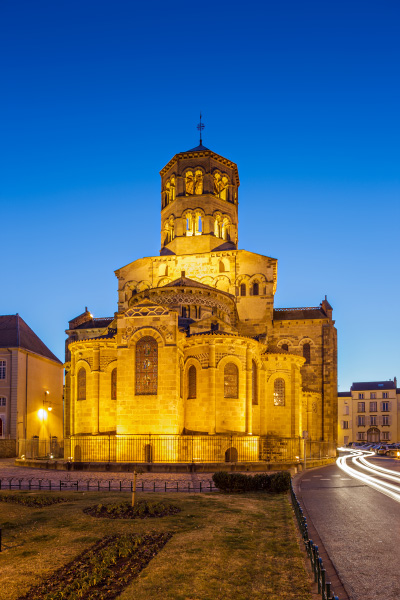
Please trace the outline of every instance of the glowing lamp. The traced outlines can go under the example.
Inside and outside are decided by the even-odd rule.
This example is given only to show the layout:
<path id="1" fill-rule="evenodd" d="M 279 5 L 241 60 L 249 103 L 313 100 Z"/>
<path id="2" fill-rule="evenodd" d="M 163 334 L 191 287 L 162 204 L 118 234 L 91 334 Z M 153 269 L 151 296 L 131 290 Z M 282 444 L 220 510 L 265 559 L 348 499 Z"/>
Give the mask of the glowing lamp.
<path id="1" fill-rule="evenodd" d="M 39 409 L 38 414 L 38 415 L 41 420 L 45 420 L 47 418 L 47 414 L 46 410 L 42 408 L 43 409 Z"/>

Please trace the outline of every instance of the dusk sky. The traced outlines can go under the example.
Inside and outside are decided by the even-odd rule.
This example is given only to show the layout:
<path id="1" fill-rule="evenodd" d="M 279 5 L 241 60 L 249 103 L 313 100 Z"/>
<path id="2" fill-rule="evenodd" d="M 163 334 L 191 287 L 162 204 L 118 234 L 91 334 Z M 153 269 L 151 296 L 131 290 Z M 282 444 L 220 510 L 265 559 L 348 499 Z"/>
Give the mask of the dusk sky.
<path id="1" fill-rule="evenodd" d="M 338 329 L 339 390 L 348 390 L 352 382 L 400 378 L 399 242 L 400 192 L 400 6 L 398 0 L 242 2 L 185 3 L 81 0 L 1 0 L 0 9 L 0 207 L 2 256 L 0 314 L 19 314 L 62 361 L 67 322 L 88 307 L 95 317 L 112 316 L 117 309 L 117 283 L 114 270 L 140 257 L 160 254 L 160 169 L 177 153 L 198 145 L 197 125 L 201 109 L 205 125 L 203 145 L 237 163 L 239 171 L 239 248 L 278 258 L 277 307 L 317 306 L 327 294 Z"/>

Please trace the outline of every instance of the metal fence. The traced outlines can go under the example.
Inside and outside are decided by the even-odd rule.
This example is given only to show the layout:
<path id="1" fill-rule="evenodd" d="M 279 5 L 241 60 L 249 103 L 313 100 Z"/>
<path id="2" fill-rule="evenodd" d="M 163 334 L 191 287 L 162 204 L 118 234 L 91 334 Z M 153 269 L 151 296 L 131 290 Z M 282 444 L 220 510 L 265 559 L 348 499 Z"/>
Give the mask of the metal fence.
<path id="1" fill-rule="evenodd" d="M 326 580 L 326 570 L 324 569 L 322 560 L 319 556 L 318 546 L 314 544 L 312 540 L 309 539 L 307 521 L 303 514 L 303 511 L 298 501 L 291 483 L 291 495 L 292 503 L 296 516 L 307 554 L 310 560 L 315 582 L 318 586 L 318 592 L 321 596 L 322 600 L 339 600 L 338 596 L 334 594 L 331 583 Z"/>
<path id="2" fill-rule="evenodd" d="M 72 436 L 59 441 L 56 437 L 51 440 L 42 440 L 35 438 L 28 440 L 19 440 L 18 456 L 28 458 L 41 458 L 62 459 L 77 462 L 123 462 L 146 463 L 219 463 L 224 462 L 235 463 L 239 462 L 292 463 L 300 462 L 304 457 L 304 444 L 301 438 L 288 438 L 272 436 L 220 435 L 211 436 L 193 435 L 128 435 L 124 436 L 112 435 L 88 436 Z M 305 446 L 307 460 L 335 457 L 336 449 L 334 444 L 326 442 L 314 442 L 308 441 Z"/>

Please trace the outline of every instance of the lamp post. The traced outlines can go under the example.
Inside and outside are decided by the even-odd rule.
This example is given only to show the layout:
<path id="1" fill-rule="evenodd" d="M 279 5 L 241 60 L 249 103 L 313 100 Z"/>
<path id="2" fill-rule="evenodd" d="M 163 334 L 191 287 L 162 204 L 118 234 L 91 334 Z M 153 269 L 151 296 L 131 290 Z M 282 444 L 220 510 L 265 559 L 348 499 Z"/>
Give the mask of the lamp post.
<path id="1" fill-rule="evenodd" d="M 44 394 L 43 405 L 43 418 L 44 418 L 46 407 L 45 405 L 47 404 L 47 411 L 50 412 L 52 411 L 51 401 L 47 399 L 48 394 L 49 396 L 49 391 L 45 390 Z M 51 439 L 50 428 L 48 425 L 47 430 L 49 437 L 49 454 L 51 454 Z"/>

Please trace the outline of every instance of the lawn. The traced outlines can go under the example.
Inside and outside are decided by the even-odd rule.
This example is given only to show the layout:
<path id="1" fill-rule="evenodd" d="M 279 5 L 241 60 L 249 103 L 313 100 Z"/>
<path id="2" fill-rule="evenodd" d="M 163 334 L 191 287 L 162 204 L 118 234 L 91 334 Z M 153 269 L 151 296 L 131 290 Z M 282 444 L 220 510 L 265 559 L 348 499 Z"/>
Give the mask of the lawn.
<path id="1" fill-rule="evenodd" d="M 82 510 L 98 503 L 105 504 L 129 500 L 129 494 L 72 492 L 50 495 L 67 497 L 67 502 L 37 508 L 18 504 L 0 502 L 0 525 L 3 530 L 3 551 L 1 555 L 0 600 L 15 600 L 27 593 L 29 588 L 70 562 L 77 556 L 107 536 L 124 534 L 144 536 L 165 533 L 173 534 L 135 578 L 131 580 L 119 596 L 120 600 L 228 600 L 266 599 L 271 600 L 310 600 L 310 586 L 296 536 L 291 506 L 287 494 L 273 495 L 259 493 L 237 494 L 139 494 L 139 499 L 172 503 L 180 508 L 180 512 L 159 518 L 137 519 L 132 520 L 95 518 Z M 29 492 L 18 492 L 21 497 Z"/>

